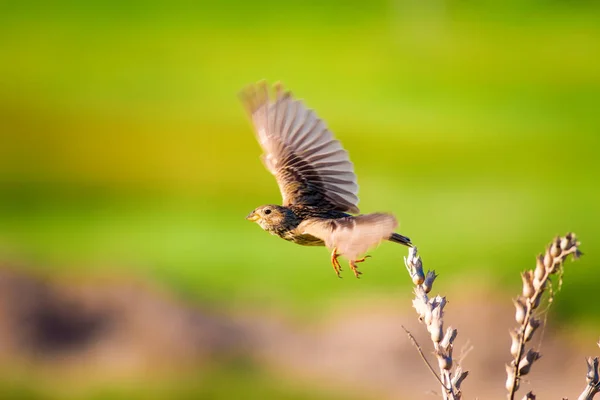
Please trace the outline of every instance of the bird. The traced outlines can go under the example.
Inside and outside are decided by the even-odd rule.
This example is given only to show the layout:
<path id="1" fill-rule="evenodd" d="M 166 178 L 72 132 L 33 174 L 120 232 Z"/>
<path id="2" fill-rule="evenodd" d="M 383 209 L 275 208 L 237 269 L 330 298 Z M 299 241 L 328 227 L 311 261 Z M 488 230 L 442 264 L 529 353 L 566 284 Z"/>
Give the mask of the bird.
<path id="1" fill-rule="evenodd" d="M 358 279 L 362 273 L 356 266 L 367 259 L 364 253 L 386 240 L 413 248 L 410 238 L 394 232 L 398 224 L 393 214 L 389 213 L 360 214 L 358 206 L 358 187 L 354 167 L 347 152 L 322 120 L 300 100 L 294 98 L 290 91 L 284 90 L 281 82 L 270 86 L 265 80 L 248 86 L 239 93 L 239 97 L 252 123 L 255 135 L 263 151 L 261 158 L 267 170 L 275 176 L 282 196 L 282 205 L 270 204 L 259 206 L 247 215 L 246 219 L 257 224 L 264 230 L 287 241 L 306 246 L 326 246 L 331 252 L 331 263 L 338 278 L 342 269 L 339 259 L 340 255 L 348 260 L 350 268 Z"/>

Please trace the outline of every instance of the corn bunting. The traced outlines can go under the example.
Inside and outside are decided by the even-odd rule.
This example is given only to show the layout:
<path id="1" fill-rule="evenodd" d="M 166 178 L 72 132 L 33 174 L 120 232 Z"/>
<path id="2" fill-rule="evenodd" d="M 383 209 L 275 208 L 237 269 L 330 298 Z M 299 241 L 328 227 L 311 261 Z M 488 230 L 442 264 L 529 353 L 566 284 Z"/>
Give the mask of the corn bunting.
<path id="1" fill-rule="evenodd" d="M 358 187 L 354 170 L 347 153 L 316 113 L 276 84 L 272 91 L 264 81 L 247 88 L 241 92 L 240 97 L 252 121 L 256 136 L 264 152 L 262 159 L 265 166 L 276 178 L 283 200 L 282 205 L 264 205 L 255 209 L 247 216 L 248 220 L 258 223 L 265 231 L 297 244 L 309 246 L 325 246 L 331 250 L 331 262 L 336 273 L 340 277 L 341 266 L 338 257 L 343 256 L 349 260 L 349 265 L 357 278 L 361 273 L 355 264 L 365 261 L 364 253 L 384 240 L 390 241 L 412 247 L 410 239 L 394 232 L 397 222 L 394 216 L 388 213 L 358 214 Z"/>

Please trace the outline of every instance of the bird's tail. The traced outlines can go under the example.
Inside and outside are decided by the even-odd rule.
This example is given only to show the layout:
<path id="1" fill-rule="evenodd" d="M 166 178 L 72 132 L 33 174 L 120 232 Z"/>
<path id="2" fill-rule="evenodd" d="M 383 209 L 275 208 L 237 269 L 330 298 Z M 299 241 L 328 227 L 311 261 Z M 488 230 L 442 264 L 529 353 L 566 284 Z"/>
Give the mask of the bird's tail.
<path id="1" fill-rule="evenodd" d="M 408 247 L 413 247 L 413 245 L 408 237 L 403 236 L 397 233 L 392 233 L 388 240 L 392 242 L 402 244 Z"/>

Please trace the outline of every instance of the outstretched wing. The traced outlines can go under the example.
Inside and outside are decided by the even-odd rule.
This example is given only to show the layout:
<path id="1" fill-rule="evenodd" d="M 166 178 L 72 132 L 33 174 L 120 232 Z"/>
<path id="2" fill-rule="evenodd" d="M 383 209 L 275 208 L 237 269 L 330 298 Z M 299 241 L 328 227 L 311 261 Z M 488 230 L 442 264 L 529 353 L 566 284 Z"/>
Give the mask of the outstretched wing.
<path id="1" fill-rule="evenodd" d="M 283 205 L 307 205 L 345 212 L 358 213 L 358 187 L 352 164 L 349 159 L 348 154 L 327 128 L 324 122 L 318 118 L 314 111 L 305 107 L 301 101 L 293 99 L 291 94 L 282 90 L 281 86 L 276 85 L 273 96 L 265 81 L 246 88 L 239 96 L 251 117 L 258 140 L 264 151 L 262 159 L 268 170 L 276 177 L 283 199 Z"/>
<path id="2" fill-rule="evenodd" d="M 313 218 L 306 220 L 299 225 L 298 229 L 301 233 L 310 235 L 318 238 L 324 241 L 327 247 L 331 249 L 336 248 L 338 253 L 351 260 L 355 260 L 371 248 L 377 245 L 382 241 L 390 238 L 398 224 L 394 216 L 390 214 L 380 213 L 369 214 L 333 219 L 323 219 Z"/>

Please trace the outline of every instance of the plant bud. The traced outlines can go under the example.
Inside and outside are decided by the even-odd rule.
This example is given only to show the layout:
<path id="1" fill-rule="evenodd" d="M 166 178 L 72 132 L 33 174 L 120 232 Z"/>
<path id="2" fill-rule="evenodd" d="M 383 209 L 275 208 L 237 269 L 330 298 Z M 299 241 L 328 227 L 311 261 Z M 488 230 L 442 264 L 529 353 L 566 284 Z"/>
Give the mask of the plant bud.
<path id="1" fill-rule="evenodd" d="M 524 337 L 525 342 L 527 342 L 531 340 L 536 330 L 541 324 L 540 320 L 539 320 L 535 318 L 531 317 L 527 326 L 526 327 Z"/>
<path id="2" fill-rule="evenodd" d="M 543 291 L 545 289 L 547 281 L 538 280 L 537 278 L 534 278 L 533 283 L 534 288 L 537 290 Z"/>
<path id="3" fill-rule="evenodd" d="M 448 327 L 444 336 L 440 344 L 441 347 L 445 349 L 451 349 L 451 345 L 452 345 L 458 333 L 457 329 L 451 328 L 453 327 Z"/>
<path id="4" fill-rule="evenodd" d="M 518 299 L 514 300 L 513 301 L 516 311 L 515 315 L 515 319 L 517 323 L 522 324 L 525 320 L 526 311 L 526 307 L 524 303 L 521 298 L 520 296 Z"/>
<path id="5" fill-rule="evenodd" d="M 527 375 L 529 372 L 531 367 L 531 363 L 526 358 L 522 358 L 520 362 L 519 363 L 519 375 L 522 376 Z"/>
<path id="6" fill-rule="evenodd" d="M 550 248 L 550 255 L 555 258 L 559 256 L 561 254 L 560 243 L 560 238 L 556 238 L 554 242 L 552 244 Z"/>
<path id="7" fill-rule="evenodd" d="M 531 304 L 531 308 L 534 310 L 538 308 L 540 304 L 542 297 L 542 295 L 541 294 L 536 297 L 532 299 L 528 299 L 529 303 Z M 543 287 L 541 290 L 543 291 Z M 544 286 L 545 288 L 545 283 Z"/>
<path id="8" fill-rule="evenodd" d="M 541 356 L 539 353 L 530 349 L 525 356 L 519 363 L 519 375 L 522 376 L 526 375 L 529 373 L 530 369 L 534 362 L 538 360 Z"/>
<path id="9" fill-rule="evenodd" d="M 449 371 L 452 367 L 452 362 L 453 362 L 452 358 L 448 356 L 438 355 L 438 362 L 439 368 L 445 370 Z"/>
<path id="10" fill-rule="evenodd" d="M 431 325 L 433 318 L 433 314 L 431 305 L 428 303 L 427 302 L 427 307 L 425 311 L 424 321 L 427 326 Z"/>
<path id="11" fill-rule="evenodd" d="M 429 293 L 431 291 L 432 287 L 433 284 L 438 275 L 436 275 L 435 270 L 433 271 L 428 271 L 426 275 L 422 286 L 425 292 L 425 293 Z"/>
<path id="12" fill-rule="evenodd" d="M 516 358 L 518 354 L 521 346 L 520 341 L 520 334 L 518 330 L 516 329 L 512 329 L 509 331 L 511 338 L 511 345 L 510 349 L 511 355 Z"/>
<path id="13" fill-rule="evenodd" d="M 531 298 L 533 295 L 535 291 L 533 284 L 533 271 L 529 270 L 527 271 L 526 271 L 521 274 L 523 282 L 523 296 L 526 298 Z"/>
<path id="14" fill-rule="evenodd" d="M 442 340 L 443 334 L 443 329 L 442 320 L 439 318 L 433 318 L 432 322 L 428 327 L 428 329 L 430 333 L 432 342 L 437 343 L 438 343 Z"/>
<path id="15" fill-rule="evenodd" d="M 417 255 L 417 250 L 415 246 L 409 249 L 408 257 L 404 257 L 405 266 L 412 280 L 415 285 L 419 285 L 423 283 L 424 277 L 422 262 L 420 256 Z"/>
<path id="16" fill-rule="evenodd" d="M 519 389 L 520 383 L 519 384 L 519 379 L 516 379 L 514 370 L 512 365 L 506 364 L 505 366 L 507 374 L 507 378 L 505 386 L 508 392 L 512 391 L 514 386 L 515 391 Z"/>
<path id="17" fill-rule="evenodd" d="M 534 278 L 539 281 L 542 281 L 545 275 L 545 269 L 543 259 L 543 257 L 540 253 L 536 259 L 536 268 L 534 274 Z"/>
<path id="18" fill-rule="evenodd" d="M 547 251 L 544 256 L 543 262 L 544 264 L 545 269 L 548 271 L 552 271 L 554 262 L 553 258 L 550 253 L 551 252 Z"/>
<path id="19" fill-rule="evenodd" d="M 424 275 L 422 261 L 420 256 L 417 256 L 414 261 L 413 265 L 414 271 L 413 282 L 418 285 L 424 282 Z"/>
<path id="20" fill-rule="evenodd" d="M 567 237 L 564 237 L 560 239 L 560 247 L 562 251 L 568 250 L 572 247 L 572 243 L 571 242 Z"/>
<path id="21" fill-rule="evenodd" d="M 459 364 L 454 372 L 454 375 L 451 381 L 453 386 L 457 389 L 460 389 L 460 387 L 462 383 L 467 377 L 469 372 L 467 371 L 463 371 Z"/>
<path id="22" fill-rule="evenodd" d="M 424 321 L 424 320 L 427 310 L 430 306 L 428 303 L 423 301 L 424 300 L 417 295 L 416 295 L 414 299 L 412 300 L 412 304 L 416 311 L 419 316 L 420 321 Z"/>
<path id="23" fill-rule="evenodd" d="M 444 297 L 437 295 L 437 296 L 431 299 L 430 301 L 434 306 L 435 308 L 439 308 L 439 312 L 441 316 L 443 313 L 443 309 L 445 306 L 447 302 L 445 295 Z"/>
<path id="24" fill-rule="evenodd" d="M 587 383 L 592 385 L 596 384 L 596 385 L 600 383 L 599 368 L 599 361 L 598 357 L 594 357 L 596 358 L 590 358 L 586 359 L 587 367 L 588 367 L 588 371 L 586 375 L 586 379 Z"/>
<path id="25" fill-rule="evenodd" d="M 421 269 L 419 270 L 415 270 L 415 271 L 412 275 L 412 280 L 415 285 L 421 285 L 424 281 L 424 277 L 423 270 Z"/>
<path id="26" fill-rule="evenodd" d="M 540 358 L 541 358 L 541 354 L 538 352 L 531 349 L 527 352 L 526 356 L 526 360 L 527 358 L 531 364 L 532 363 Z"/>

